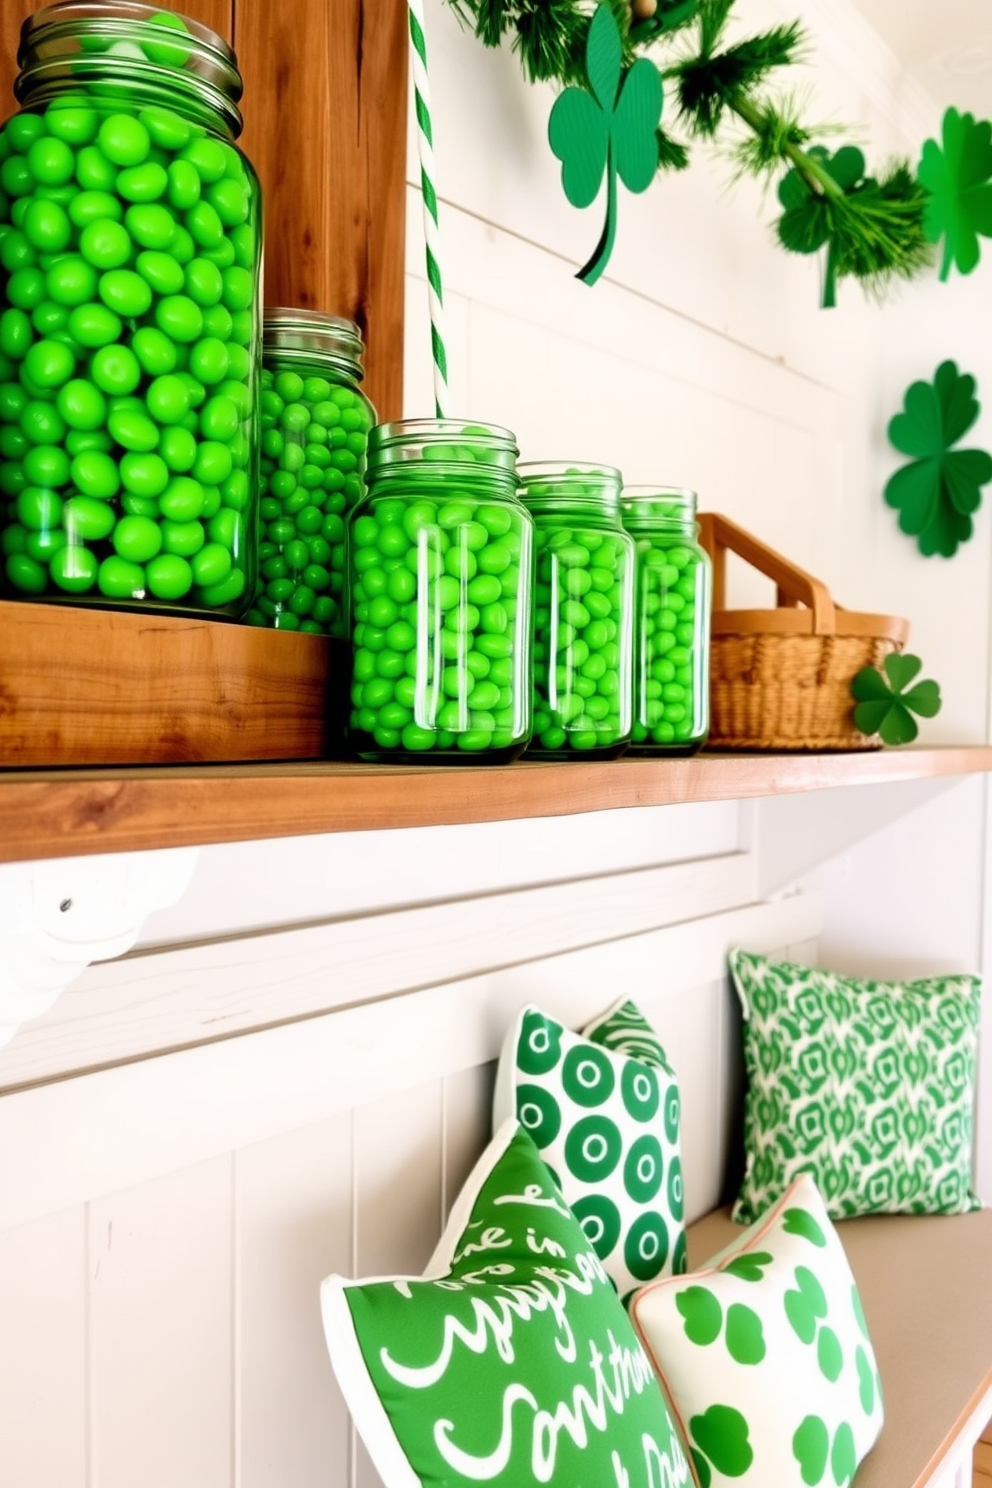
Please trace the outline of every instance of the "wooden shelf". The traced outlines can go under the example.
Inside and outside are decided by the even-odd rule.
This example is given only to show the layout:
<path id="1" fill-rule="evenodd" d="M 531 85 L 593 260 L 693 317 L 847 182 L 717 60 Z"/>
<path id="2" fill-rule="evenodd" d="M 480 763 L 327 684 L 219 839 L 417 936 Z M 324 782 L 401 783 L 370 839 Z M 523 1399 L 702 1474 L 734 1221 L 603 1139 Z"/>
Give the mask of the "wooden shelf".
<path id="1" fill-rule="evenodd" d="M 392 767 L 337 763 L 298 762 L 282 764 L 197 765 L 0 773 L 0 862 L 335 832 L 454 824 L 567 815 L 610 809 L 723 800 L 992 772 L 992 746 L 945 747 L 846 753 L 757 755 L 705 754 L 684 760 L 554 764 L 520 763 L 500 768 Z"/>

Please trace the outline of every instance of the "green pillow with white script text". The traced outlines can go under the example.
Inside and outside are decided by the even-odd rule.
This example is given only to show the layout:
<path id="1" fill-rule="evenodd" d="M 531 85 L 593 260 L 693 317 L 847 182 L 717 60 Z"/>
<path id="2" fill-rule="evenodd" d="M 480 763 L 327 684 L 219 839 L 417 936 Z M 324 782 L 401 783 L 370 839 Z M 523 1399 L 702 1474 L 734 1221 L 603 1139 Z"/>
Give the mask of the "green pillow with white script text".
<path id="1" fill-rule="evenodd" d="M 499 1129 L 463 1189 L 425 1276 L 352 1281 L 332 1275 L 322 1285 L 321 1303 L 329 1352 L 343 1393 L 385 1488 L 454 1488 L 483 1482 L 495 1488 L 615 1488 L 652 1483 L 690 1484 L 690 1470 L 653 1371 L 609 1279 L 526 1132 L 511 1120 Z"/>

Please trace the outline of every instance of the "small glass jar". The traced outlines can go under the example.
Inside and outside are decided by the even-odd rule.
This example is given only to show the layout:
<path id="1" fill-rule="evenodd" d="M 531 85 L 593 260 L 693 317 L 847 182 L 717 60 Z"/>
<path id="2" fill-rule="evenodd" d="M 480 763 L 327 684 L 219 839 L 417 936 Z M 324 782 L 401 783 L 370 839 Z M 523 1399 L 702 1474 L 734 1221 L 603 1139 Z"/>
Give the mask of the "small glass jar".
<path id="1" fill-rule="evenodd" d="M 260 340 L 261 195 L 255 172 L 233 144 L 241 131 L 241 81 L 234 52 L 217 34 L 195 21 L 130 0 L 69 0 L 35 13 L 22 26 L 15 93 L 23 108 L 0 130 L 0 353 L 0 593 L 13 598 L 235 617 L 246 609 L 255 584 L 257 555 L 257 404 Z"/>
<path id="2" fill-rule="evenodd" d="M 534 724 L 528 754 L 550 759 L 615 758 L 625 750 L 631 735 L 632 627 L 635 549 L 619 518 L 622 478 L 618 469 L 594 464 L 526 463 L 519 465 L 522 500 L 534 518 L 536 562 L 534 609 Z"/>
<path id="3" fill-rule="evenodd" d="M 350 515 L 348 606 L 352 651 L 351 707 L 346 733 L 349 751 L 368 762 L 507 763 L 520 754 L 530 734 L 530 601 L 533 523 L 517 496 L 515 436 L 501 427 L 445 420 L 410 420 L 374 426 L 369 437 L 366 495 Z"/>
<path id="4" fill-rule="evenodd" d="M 263 322 L 259 584 L 247 621 L 256 625 L 344 637 L 345 534 L 347 514 L 363 496 L 368 436 L 377 414 L 361 389 L 363 344 L 359 327 L 349 320 L 305 309 L 266 309 Z"/>
<path id="5" fill-rule="evenodd" d="M 642 756 L 688 755 L 697 751 L 705 741 L 709 724 L 709 657 L 711 570 L 710 559 L 698 542 L 695 492 L 686 489 L 649 486 L 627 486 L 621 498 L 622 521 L 634 539 L 637 554 L 634 626 L 634 717 L 630 753 Z"/>

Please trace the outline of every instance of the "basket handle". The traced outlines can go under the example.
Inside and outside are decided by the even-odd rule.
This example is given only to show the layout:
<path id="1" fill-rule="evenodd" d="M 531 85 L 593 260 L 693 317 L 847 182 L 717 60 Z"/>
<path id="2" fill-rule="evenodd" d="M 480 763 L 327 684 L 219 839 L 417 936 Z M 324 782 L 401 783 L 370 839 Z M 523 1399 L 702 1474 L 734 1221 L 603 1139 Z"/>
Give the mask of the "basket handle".
<path id="1" fill-rule="evenodd" d="M 713 607 L 715 611 L 726 609 L 726 550 L 732 551 L 776 583 L 777 589 L 777 606 L 792 607 L 803 603 L 812 613 L 813 633 L 817 635 L 834 635 L 836 630 L 835 607 L 826 586 L 725 517 L 716 513 L 699 513 L 700 542 L 711 558 L 713 569 Z"/>

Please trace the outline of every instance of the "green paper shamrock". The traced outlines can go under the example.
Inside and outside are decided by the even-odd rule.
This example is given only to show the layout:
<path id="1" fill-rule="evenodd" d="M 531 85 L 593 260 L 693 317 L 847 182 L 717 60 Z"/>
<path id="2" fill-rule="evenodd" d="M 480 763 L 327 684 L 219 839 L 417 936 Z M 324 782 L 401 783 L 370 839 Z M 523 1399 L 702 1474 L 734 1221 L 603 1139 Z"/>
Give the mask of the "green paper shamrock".
<path id="1" fill-rule="evenodd" d="M 953 262 L 963 276 L 976 268 L 980 255 L 978 236 L 992 237 L 992 122 L 976 122 L 972 115 L 949 107 L 944 116 L 942 128 L 943 150 L 935 140 L 929 139 L 924 143 L 917 178 L 929 193 L 925 209 L 924 230 L 928 240 L 934 244 L 944 237 L 944 253 L 939 275 L 941 281 L 946 281 Z"/>
<path id="2" fill-rule="evenodd" d="M 567 88 L 556 100 L 549 119 L 549 140 L 553 153 L 562 163 L 562 184 L 568 200 L 576 207 L 590 206 L 598 194 L 605 169 L 607 182 L 607 218 L 594 254 L 577 276 L 590 286 L 597 281 L 610 257 L 616 232 L 617 175 L 631 192 L 643 192 L 651 184 L 658 166 L 657 130 L 662 108 L 662 82 L 656 66 L 646 58 L 637 59 L 622 76 L 623 49 L 620 35 L 609 4 L 599 4 L 589 26 L 586 44 L 587 89 L 576 85 Z"/>
<path id="3" fill-rule="evenodd" d="M 975 397 L 975 377 L 959 373 L 956 364 L 948 359 L 937 368 L 933 383 L 915 382 L 905 391 L 904 411 L 893 418 L 888 425 L 889 440 L 898 451 L 916 458 L 893 473 L 883 490 L 887 504 L 900 510 L 899 529 L 916 538 L 923 556 L 952 556 L 960 544 L 972 536 L 972 516 L 981 503 L 981 487 L 992 479 L 992 456 L 982 449 L 951 449 L 975 423 L 981 408 Z"/>
<path id="4" fill-rule="evenodd" d="M 836 302 L 836 259 L 831 236 L 831 204 L 829 196 L 815 191 L 800 171 L 794 167 L 784 177 L 778 188 L 779 199 L 785 210 L 777 225 L 778 235 L 784 246 L 800 254 L 817 252 L 825 243 L 829 243 L 822 304 L 824 308 L 832 308 Z M 865 157 L 855 146 L 845 146 L 832 155 L 822 147 L 812 147 L 807 153 L 833 180 L 845 192 L 853 190 L 864 177 Z"/>
<path id="5" fill-rule="evenodd" d="M 884 660 L 884 676 L 876 668 L 869 666 L 859 671 L 851 682 L 851 692 L 857 703 L 853 715 L 856 728 L 866 735 L 879 734 L 884 744 L 895 745 L 913 742 L 919 730 L 912 713 L 929 719 L 940 711 L 941 701 L 938 683 L 931 680 L 920 681 L 908 691 L 904 691 L 922 669 L 922 662 L 914 655 L 891 653 Z"/>

